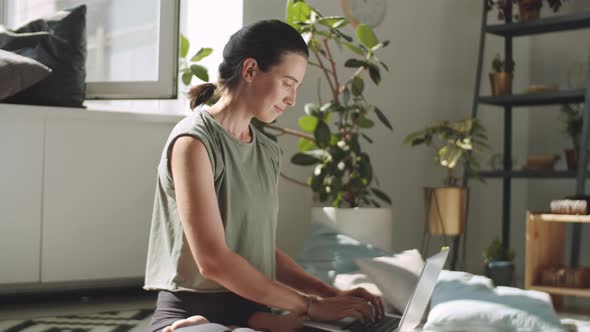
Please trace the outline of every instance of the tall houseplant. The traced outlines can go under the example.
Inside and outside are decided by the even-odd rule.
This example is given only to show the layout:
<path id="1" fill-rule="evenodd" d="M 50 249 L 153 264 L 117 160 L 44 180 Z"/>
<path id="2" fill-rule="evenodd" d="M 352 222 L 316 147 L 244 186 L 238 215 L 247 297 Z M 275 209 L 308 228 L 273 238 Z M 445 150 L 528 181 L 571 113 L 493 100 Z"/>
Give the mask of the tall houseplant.
<path id="1" fill-rule="evenodd" d="M 324 83 L 330 88 L 330 99 L 324 103 L 320 96 L 318 102 L 305 105 L 305 114 L 297 121 L 302 131 L 308 134 L 299 138 L 298 151 L 291 159 L 292 163 L 303 166 L 313 166 L 313 171 L 308 181 L 309 187 L 318 194 L 321 202 L 328 202 L 335 207 L 380 206 L 383 202 L 391 203 L 390 198 L 373 184 L 374 174 L 369 155 L 361 149 L 361 139 L 369 143 L 374 142 L 365 132 L 374 126 L 376 119 L 392 131 L 392 127 L 386 116 L 377 106 L 370 104 L 365 96 L 365 74 L 377 86 L 381 81 L 381 67 L 388 72 L 388 66 L 377 58 L 378 51 L 388 45 L 389 41 L 379 41 L 371 28 L 363 24 L 359 24 L 355 31 L 357 42 L 342 29 L 350 22 L 345 17 L 324 16 L 303 1 L 293 0 L 288 2 L 287 22 L 300 32 L 307 41 L 312 57 L 309 64 L 321 70 Z M 345 61 L 344 66 L 356 70 L 348 78 L 342 79 L 343 74 L 338 70 L 332 50 L 334 46 L 345 49 L 354 56 Z"/>
<path id="2" fill-rule="evenodd" d="M 382 70 L 388 71 L 388 66 L 377 57 L 380 50 L 388 45 L 389 41 L 380 41 L 370 27 L 360 23 L 355 30 L 355 38 L 347 34 L 345 29 L 349 23 L 348 18 L 322 15 L 319 11 L 300 0 L 289 0 L 287 6 L 286 21 L 301 33 L 308 45 L 311 54 L 309 64 L 320 72 L 321 76 L 318 86 L 318 102 L 304 105 L 305 114 L 298 119 L 299 131 L 270 125 L 265 128 L 299 136 L 298 151 L 290 158 L 293 164 L 312 168 L 307 183 L 324 207 L 312 207 L 311 216 L 313 223 L 326 224 L 340 232 L 388 250 L 392 249 L 393 222 L 391 209 L 380 206 L 391 203 L 390 197 L 375 185 L 377 181 L 369 155 L 362 148 L 362 139 L 371 144 L 374 140 L 366 133 L 378 121 L 392 131 L 392 126 L 384 113 L 376 106 L 370 103 L 365 95 L 366 80 L 370 79 L 375 85 L 380 85 Z M 343 64 L 338 64 L 334 56 L 336 50 L 347 52 L 350 56 Z M 322 98 L 321 85 L 329 89 L 329 96 Z M 350 76 L 345 76 L 345 70 L 351 71 Z"/>
<path id="3" fill-rule="evenodd" d="M 458 122 L 443 121 L 433 124 L 406 136 L 404 143 L 412 146 L 425 145 L 433 148 L 435 152 L 434 161 L 436 165 L 441 167 L 446 173 L 443 183 L 444 187 L 424 187 L 424 193 L 426 213 L 425 226 L 425 231 L 432 235 L 454 236 L 463 234 L 466 216 L 466 209 L 469 189 L 459 184 L 461 179 L 456 173 L 457 169 L 460 165 L 470 174 L 476 174 L 480 166 L 474 152 L 478 152 L 487 147 L 485 130 L 476 118 L 469 118 Z"/>

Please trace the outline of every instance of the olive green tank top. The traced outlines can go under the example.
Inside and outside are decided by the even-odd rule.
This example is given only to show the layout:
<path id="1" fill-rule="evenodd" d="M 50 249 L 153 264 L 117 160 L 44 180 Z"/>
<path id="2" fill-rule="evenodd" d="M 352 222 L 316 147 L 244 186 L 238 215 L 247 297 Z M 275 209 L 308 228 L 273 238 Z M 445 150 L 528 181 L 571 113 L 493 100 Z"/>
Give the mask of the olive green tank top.
<path id="1" fill-rule="evenodd" d="M 271 279 L 275 280 L 275 238 L 278 214 L 278 184 L 281 155 L 281 150 L 277 143 L 266 136 L 254 126 L 250 124 L 253 140 L 249 143 L 242 142 L 228 133 L 204 107 L 199 107 L 175 126 L 165 144 L 157 170 L 156 191 L 150 232 L 144 289 L 149 290 L 189 291 L 200 292 L 222 292 L 227 290 L 219 284 L 201 275 L 191 252 L 180 221 L 177 208 L 174 185 L 171 176 L 169 159 L 173 144 L 181 136 L 191 136 L 201 141 L 206 148 L 214 175 L 214 182 L 218 205 L 225 232 L 225 240 L 228 247 L 243 257 L 258 270 Z"/>

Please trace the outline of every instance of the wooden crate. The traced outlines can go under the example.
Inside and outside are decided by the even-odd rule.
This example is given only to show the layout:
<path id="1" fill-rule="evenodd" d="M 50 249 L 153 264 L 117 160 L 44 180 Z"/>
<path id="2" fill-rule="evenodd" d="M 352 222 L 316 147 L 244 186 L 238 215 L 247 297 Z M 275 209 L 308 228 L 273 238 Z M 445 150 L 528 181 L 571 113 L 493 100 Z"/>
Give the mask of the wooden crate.
<path id="1" fill-rule="evenodd" d="M 525 288 L 543 291 L 549 293 L 552 297 L 555 308 L 559 310 L 563 305 L 563 296 L 577 296 L 590 297 L 590 289 L 569 288 L 559 287 L 550 287 L 540 285 L 541 276 L 542 270 L 548 267 L 565 265 L 564 260 L 564 252 L 565 232 L 567 223 L 581 222 L 584 223 L 590 223 L 590 216 L 586 215 L 568 215 L 541 213 L 531 212 L 527 211 L 526 236 L 525 279 Z"/>

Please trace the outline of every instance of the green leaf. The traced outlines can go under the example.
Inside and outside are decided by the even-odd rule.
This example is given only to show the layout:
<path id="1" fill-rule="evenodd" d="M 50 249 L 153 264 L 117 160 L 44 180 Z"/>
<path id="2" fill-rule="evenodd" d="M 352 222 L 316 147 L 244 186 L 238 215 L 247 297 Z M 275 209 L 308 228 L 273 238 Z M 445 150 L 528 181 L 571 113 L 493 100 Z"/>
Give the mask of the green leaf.
<path id="1" fill-rule="evenodd" d="M 184 34 L 181 34 L 180 56 L 180 57 L 184 59 L 187 55 L 190 47 L 190 43 L 189 41 Z"/>
<path id="2" fill-rule="evenodd" d="M 374 121 L 371 120 L 365 117 L 362 117 L 359 123 L 359 127 L 362 128 L 369 129 L 367 128 L 372 128 L 374 125 Z"/>
<path id="3" fill-rule="evenodd" d="M 316 176 L 315 174 L 313 175 L 312 176 L 310 184 L 310 186 L 314 192 L 318 192 L 321 188 L 323 184 L 325 175 L 324 173 L 321 174 Z"/>
<path id="4" fill-rule="evenodd" d="M 298 2 L 293 5 L 293 17 L 297 20 L 302 22 L 306 22 L 310 20 L 311 12 L 312 11 L 310 6 L 304 2 Z"/>
<path id="5" fill-rule="evenodd" d="M 374 52 L 381 48 L 386 47 L 390 42 L 391 41 L 387 40 L 386 41 L 379 43 L 373 47 L 371 49 L 372 52 Z"/>
<path id="6" fill-rule="evenodd" d="M 182 75 L 182 81 L 186 87 L 187 86 L 190 85 L 191 81 L 193 76 L 191 71 L 187 69 L 187 70 L 184 71 Z"/>
<path id="7" fill-rule="evenodd" d="M 332 27 L 335 29 L 338 29 L 343 27 L 349 24 L 349 20 L 345 18 L 340 19 L 342 20 L 336 22 Z"/>
<path id="8" fill-rule="evenodd" d="M 389 121 L 385 115 L 379 108 L 375 107 L 374 106 L 375 113 L 376 113 L 378 118 L 385 126 L 391 130 L 393 130 L 393 129 Z"/>
<path id="9" fill-rule="evenodd" d="M 190 66 L 190 68 L 191 72 L 200 79 L 205 82 L 208 82 L 209 80 L 208 72 L 206 68 L 200 65 L 194 64 Z"/>
<path id="10" fill-rule="evenodd" d="M 353 40 L 353 38 L 343 33 L 339 30 L 334 30 L 335 33 L 342 38 L 348 42 L 352 42 Z"/>
<path id="11" fill-rule="evenodd" d="M 288 0 L 287 2 L 285 19 L 287 23 L 295 28 L 299 31 L 299 27 L 295 22 L 297 18 L 294 11 L 294 1 L 292 0 Z"/>
<path id="12" fill-rule="evenodd" d="M 361 77 L 357 76 L 353 79 L 352 84 L 352 93 L 354 96 L 358 96 L 362 94 L 364 89 L 364 81 Z"/>
<path id="13" fill-rule="evenodd" d="M 364 24 L 359 24 L 356 29 L 356 34 L 358 38 L 361 42 L 363 44 L 368 48 L 370 49 L 377 45 L 379 42 L 373 30 L 368 26 Z"/>
<path id="14" fill-rule="evenodd" d="M 390 71 L 388 66 L 383 62 L 379 60 L 379 62 L 384 69 L 388 72 Z"/>
<path id="15" fill-rule="evenodd" d="M 343 42 L 341 43 L 351 51 L 361 56 L 365 56 L 366 54 L 362 49 L 353 44 L 349 42 Z"/>
<path id="16" fill-rule="evenodd" d="M 309 103 L 305 105 L 304 108 L 306 114 L 312 116 L 317 116 L 315 117 L 321 116 L 320 106 L 319 108 L 319 106 L 312 103 Z"/>
<path id="17" fill-rule="evenodd" d="M 301 129 L 302 129 L 306 132 L 310 133 L 314 133 L 318 123 L 318 118 L 314 116 L 312 116 L 306 115 L 299 118 L 298 123 Z"/>
<path id="18" fill-rule="evenodd" d="M 371 202 L 375 207 L 380 208 L 381 206 L 378 202 L 372 199 L 371 198 Z"/>
<path id="19" fill-rule="evenodd" d="M 386 194 L 380 190 L 374 187 L 372 187 L 371 190 L 373 194 L 383 201 L 388 202 L 386 203 L 392 204 L 392 202 L 388 195 Z"/>
<path id="20" fill-rule="evenodd" d="M 368 184 L 372 181 L 373 175 L 373 170 L 367 155 L 363 153 L 359 162 L 359 172 L 360 176 L 366 179 Z"/>
<path id="21" fill-rule="evenodd" d="M 321 106 L 320 109 L 321 112 L 324 113 L 334 107 L 335 107 L 335 103 L 331 101 L 330 101 Z"/>
<path id="22" fill-rule="evenodd" d="M 342 94 L 342 104 L 346 106 L 347 105 L 348 105 L 350 98 L 350 90 L 347 88 L 345 88 Z"/>
<path id="23" fill-rule="evenodd" d="M 379 68 L 374 64 L 369 64 L 369 68 L 368 66 L 370 76 L 373 81 L 376 85 L 379 85 L 381 81 L 381 77 Z"/>
<path id="24" fill-rule="evenodd" d="M 291 159 L 291 162 L 296 165 L 302 166 L 306 166 L 313 165 L 320 162 L 321 161 L 320 159 L 306 153 L 301 152 L 297 152 Z"/>
<path id="25" fill-rule="evenodd" d="M 335 16 L 332 16 L 328 17 L 323 17 L 319 19 L 318 18 L 318 23 L 325 26 L 333 28 L 338 28 L 344 26 L 348 24 L 348 20 L 346 18 L 342 17 Z"/>
<path id="26" fill-rule="evenodd" d="M 213 49 L 211 48 L 201 48 L 193 57 L 191 60 L 191 62 L 197 62 L 206 57 L 210 55 L 213 51 Z"/>
<path id="27" fill-rule="evenodd" d="M 370 137 L 363 133 L 361 133 L 361 136 L 366 139 L 369 143 L 373 143 L 373 141 Z"/>
<path id="28" fill-rule="evenodd" d="M 361 60 L 350 58 L 352 59 L 348 59 L 345 63 L 344 66 L 350 68 L 356 68 L 367 65 L 367 62 Z"/>
<path id="29" fill-rule="evenodd" d="M 314 135 L 314 136 L 316 140 L 316 144 L 321 148 L 323 148 L 329 145 L 331 136 L 330 130 L 327 124 L 323 121 L 319 121 L 316 128 Z"/>
<path id="30" fill-rule="evenodd" d="M 304 138 L 300 138 L 298 142 L 298 151 L 303 152 L 318 148 L 317 147 L 316 144 L 311 140 Z"/>

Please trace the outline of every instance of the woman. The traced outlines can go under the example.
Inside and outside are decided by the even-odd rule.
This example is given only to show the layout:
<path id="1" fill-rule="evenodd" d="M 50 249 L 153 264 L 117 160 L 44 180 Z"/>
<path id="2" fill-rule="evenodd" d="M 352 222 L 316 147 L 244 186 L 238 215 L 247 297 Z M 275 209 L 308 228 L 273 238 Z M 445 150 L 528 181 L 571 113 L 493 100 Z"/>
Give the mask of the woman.
<path id="1" fill-rule="evenodd" d="M 233 328 L 246 327 L 276 331 L 291 331 L 301 327 L 304 315 L 316 320 L 335 320 L 351 316 L 363 321 L 372 320 L 383 313 L 381 300 L 362 289 L 343 292 L 323 283 L 305 272 L 287 255 L 275 247 L 275 235 L 278 211 L 278 184 L 281 153 L 278 145 L 250 124 L 253 117 L 269 124 L 288 108 L 295 105 L 296 91 L 303 80 L 307 66 L 308 52 L 306 43 L 294 28 L 278 20 L 265 20 L 244 27 L 232 36 L 223 51 L 223 62 L 219 67 L 219 80 L 217 84 L 201 84 L 189 92 L 194 113 L 178 123 L 167 140 L 159 165 L 144 289 L 159 291 L 156 310 L 151 325 L 151 331 L 171 331 L 186 325 L 197 331 L 215 331 L 221 325 L 203 324 L 209 321 Z M 203 105 L 217 92 L 221 96 L 217 103 L 208 108 Z M 271 314 L 270 306 L 289 312 L 283 315 Z M 309 295 L 320 296 L 316 300 Z"/>

